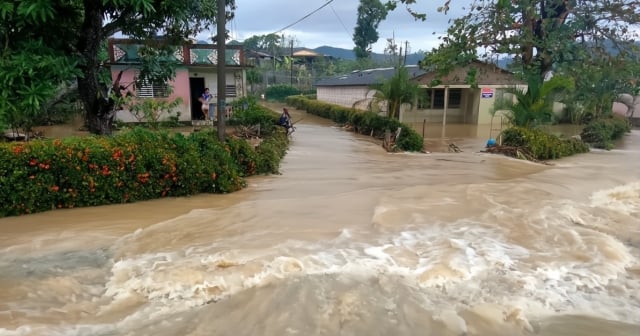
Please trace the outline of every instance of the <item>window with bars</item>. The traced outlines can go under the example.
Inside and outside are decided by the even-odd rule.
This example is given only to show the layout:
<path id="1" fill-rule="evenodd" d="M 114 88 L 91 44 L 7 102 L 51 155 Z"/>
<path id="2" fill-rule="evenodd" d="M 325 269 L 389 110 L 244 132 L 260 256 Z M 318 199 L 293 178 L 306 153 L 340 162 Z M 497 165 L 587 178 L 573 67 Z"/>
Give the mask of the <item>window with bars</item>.
<path id="1" fill-rule="evenodd" d="M 445 95 L 445 89 L 428 89 L 426 95 L 426 96 L 431 98 L 427 100 L 425 104 L 421 107 L 420 100 L 418 101 L 419 105 L 418 107 L 424 109 L 444 109 Z M 462 94 L 462 89 L 449 89 L 448 108 L 458 108 L 461 106 Z"/>
<path id="2" fill-rule="evenodd" d="M 225 93 L 226 97 L 235 97 L 237 96 L 236 87 L 235 85 L 226 85 L 225 89 Z"/>
<path id="3" fill-rule="evenodd" d="M 167 83 L 161 82 L 154 82 L 144 81 L 141 86 L 137 90 L 137 96 L 145 98 L 160 98 L 169 96 L 169 88 Z"/>

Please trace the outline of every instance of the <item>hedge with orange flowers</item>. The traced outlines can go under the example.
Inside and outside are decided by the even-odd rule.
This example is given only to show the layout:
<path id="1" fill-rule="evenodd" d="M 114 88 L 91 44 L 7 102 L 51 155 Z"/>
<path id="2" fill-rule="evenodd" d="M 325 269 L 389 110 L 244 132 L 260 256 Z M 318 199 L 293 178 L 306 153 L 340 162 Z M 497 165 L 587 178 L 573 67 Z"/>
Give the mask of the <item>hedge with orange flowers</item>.
<path id="1" fill-rule="evenodd" d="M 204 131 L 185 136 L 179 133 L 157 132 L 137 128 L 112 137 L 75 137 L 51 140 L 39 140 L 26 143 L 0 143 L 0 217 L 33 213 L 59 208 L 69 208 L 131 202 L 174 196 L 182 196 L 200 193 L 226 193 L 238 190 L 245 186 L 244 177 L 259 174 L 276 172 L 287 147 L 287 138 L 284 132 L 276 132 L 255 149 L 243 139 L 228 139 L 225 143 L 218 142 L 216 132 Z"/>

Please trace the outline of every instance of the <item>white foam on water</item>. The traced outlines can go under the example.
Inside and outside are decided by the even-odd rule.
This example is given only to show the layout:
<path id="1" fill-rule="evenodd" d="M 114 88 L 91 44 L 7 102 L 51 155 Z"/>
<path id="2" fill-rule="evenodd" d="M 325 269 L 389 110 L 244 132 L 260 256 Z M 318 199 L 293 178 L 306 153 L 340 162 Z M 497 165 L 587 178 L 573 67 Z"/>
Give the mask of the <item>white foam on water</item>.
<path id="1" fill-rule="evenodd" d="M 318 275 L 339 275 L 361 278 L 390 276 L 397 282 L 416 289 L 428 310 L 443 312 L 433 318 L 444 322 L 452 331 L 467 332 L 468 327 L 460 312 L 478 309 L 490 320 L 494 315 L 513 320 L 527 330 L 531 329 L 529 318 L 549 314 L 589 314 L 613 320 L 640 323 L 637 308 L 640 304 L 640 297 L 631 294 L 640 292 L 640 278 L 626 271 L 640 263 L 634 249 L 603 230 L 609 218 L 606 213 L 592 210 L 601 207 L 624 214 L 633 214 L 640 184 L 635 182 L 624 186 L 594 193 L 588 205 L 566 200 L 544 201 L 528 212 L 514 205 L 507 205 L 492 201 L 495 207 L 487 209 L 483 216 L 448 222 L 415 222 L 395 230 L 388 230 L 372 239 L 368 233 L 346 228 L 336 233 L 335 238 L 323 241 L 288 240 L 264 249 L 232 248 L 217 241 L 206 246 L 192 246 L 167 252 L 124 255 L 111 266 L 104 296 L 111 300 L 99 310 L 106 313 L 113 306 L 134 297 L 142 297 L 147 303 L 116 325 L 84 326 L 96 333 L 139 324 L 143 321 L 177 313 L 220 300 L 252 288 L 257 288 L 289 279 Z M 421 212 L 430 210 L 411 204 L 404 207 L 388 199 L 374 210 L 373 221 L 383 222 L 395 212 L 415 212 L 414 219 L 430 218 Z M 516 222 L 492 223 L 498 212 L 504 218 L 522 218 Z M 10 335 L 38 334 L 25 327 L 5 334 Z M 143 231 L 138 230 L 122 242 L 121 246 L 141 235 Z M 484 304 L 492 304 L 498 308 L 478 308 Z M 255 239 L 252 234 L 243 239 Z"/>
<path id="2" fill-rule="evenodd" d="M 640 215 L 640 181 L 636 181 L 625 185 L 606 190 L 595 192 L 591 197 L 591 205 L 595 207 L 601 207 L 605 208 L 629 215 L 633 214 Z"/>

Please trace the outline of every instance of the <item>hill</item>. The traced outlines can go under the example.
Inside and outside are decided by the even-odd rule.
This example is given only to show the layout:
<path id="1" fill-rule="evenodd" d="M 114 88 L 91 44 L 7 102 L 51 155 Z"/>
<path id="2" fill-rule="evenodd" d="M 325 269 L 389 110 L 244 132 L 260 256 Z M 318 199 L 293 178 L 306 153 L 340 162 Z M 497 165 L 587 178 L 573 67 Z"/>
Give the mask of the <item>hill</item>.
<path id="1" fill-rule="evenodd" d="M 335 58 L 343 59 L 348 60 L 355 60 L 356 58 L 354 51 L 350 49 L 339 48 L 328 46 L 321 46 L 311 50 L 313 50 L 321 54 L 331 56 Z M 423 54 L 419 53 L 413 53 L 407 55 L 407 64 L 414 65 L 419 61 L 423 59 Z M 388 56 L 384 54 L 376 53 L 372 53 L 372 58 L 375 60 L 385 60 Z"/>

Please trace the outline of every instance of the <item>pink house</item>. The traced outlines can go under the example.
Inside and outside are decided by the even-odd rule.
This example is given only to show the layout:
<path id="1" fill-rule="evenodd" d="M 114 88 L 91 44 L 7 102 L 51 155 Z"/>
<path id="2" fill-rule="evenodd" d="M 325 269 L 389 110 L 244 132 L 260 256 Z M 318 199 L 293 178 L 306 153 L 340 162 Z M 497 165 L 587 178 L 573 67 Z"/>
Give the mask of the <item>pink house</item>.
<path id="1" fill-rule="evenodd" d="M 115 80 L 122 70 L 120 84 L 124 86 L 138 98 L 151 98 L 172 101 L 180 97 L 182 102 L 174 112 L 180 112 L 180 121 L 191 121 L 204 119 L 199 98 L 207 87 L 213 95 L 217 92 L 217 55 L 216 44 L 198 44 L 186 43 L 182 46 L 177 46 L 170 60 L 178 63 L 174 80 L 168 83 L 150 83 L 139 88 L 134 85 L 139 70 L 140 60 L 139 51 L 143 45 L 136 41 L 128 39 L 117 39 L 113 38 L 108 40 L 108 48 L 112 78 Z M 246 72 L 247 64 L 242 45 L 226 45 L 225 98 L 228 107 L 235 99 L 246 96 Z M 117 112 L 116 119 L 126 122 L 138 122 L 137 118 L 128 110 L 123 110 Z M 171 90 L 167 90 L 170 85 Z"/>

